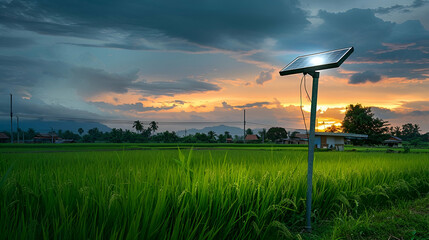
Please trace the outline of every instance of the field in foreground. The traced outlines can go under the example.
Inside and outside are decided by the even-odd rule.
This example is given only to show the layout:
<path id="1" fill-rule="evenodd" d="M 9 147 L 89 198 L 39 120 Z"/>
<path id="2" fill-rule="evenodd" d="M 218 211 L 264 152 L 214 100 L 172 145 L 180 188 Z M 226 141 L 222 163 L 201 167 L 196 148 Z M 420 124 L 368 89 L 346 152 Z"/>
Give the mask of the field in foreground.
<path id="1" fill-rule="evenodd" d="M 429 192 L 429 154 L 389 154 L 381 152 L 317 152 L 315 159 L 313 206 L 313 219 L 315 227 L 327 230 L 311 235 L 300 233 L 304 223 L 306 180 L 306 148 L 245 148 L 201 150 L 160 149 L 128 151 L 89 151 L 83 146 L 84 151 L 60 152 L 36 151 L 16 153 L 2 149 L 0 156 L 0 238 L 42 239 L 114 239 L 118 238 L 137 239 L 281 239 L 310 238 L 387 239 L 389 232 L 360 230 L 355 226 L 364 226 L 374 220 L 369 214 L 386 211 L 393 211 L 401 206 L 407 210 L 407 202 L 416 199 L 426 199 Z M 429 225 L 426 211 L 414 226 L 404 226 L 403 233 L 418 239 L 428 238 Z"/>

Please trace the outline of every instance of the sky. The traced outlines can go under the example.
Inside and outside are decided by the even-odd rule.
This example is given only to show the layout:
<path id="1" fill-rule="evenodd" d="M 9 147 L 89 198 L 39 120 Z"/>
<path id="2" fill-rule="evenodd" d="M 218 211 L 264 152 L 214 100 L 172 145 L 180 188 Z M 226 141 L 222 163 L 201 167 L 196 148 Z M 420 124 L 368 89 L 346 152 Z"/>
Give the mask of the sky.
<path id="1" fill-rule="evenodd" d="M 341 122 L 347 105 L 359 103 L 372 109 L 375 116 L 388 121 L 394 127 L 410 122 L 419 124 L 423 133 L 429 131 L 429 35 L 429 1 L 374 0 L 328 0 L 324 1 L 306 0 L 237 1 L 215 0 L 194 1 L 156 0 L 134 0 L 124 1 L 102 0 L 40 0 L 0 0 L 0 116 L 9 116 L 9 94 L 13 93 L 15 114 L 23 118 L 84 120 L 92 118 L 113 127 L 131 128 L 119 120 L 159 121 L 161 130 L 174 130 L 200 126 L 188 122 L 201 122 L 207 125 L 233 125 L 243 120 L 244 108 L 249 128 L 275 127 L 304 128 L 300 107 L 300 83 L 302 75 L 279 76 L 279 70 L 296 57 L 300 55 L 353 46 L 356 50 L 339 68 L 321 71 L 318 101 L 318 129 Z M 301 97 L 305 116 L 309 117 L 310 103 L 307 98 Z M 306 77 L 307 89 L 311 89 L 311 77 Z"/>

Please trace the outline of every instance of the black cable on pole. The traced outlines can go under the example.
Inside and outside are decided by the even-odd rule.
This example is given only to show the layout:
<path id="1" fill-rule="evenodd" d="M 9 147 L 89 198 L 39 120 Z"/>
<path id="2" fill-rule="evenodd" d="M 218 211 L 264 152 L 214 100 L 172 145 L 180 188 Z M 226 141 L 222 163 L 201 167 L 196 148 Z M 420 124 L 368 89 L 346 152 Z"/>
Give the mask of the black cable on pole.
<path id="1" fill-rule="evenodd" d="M 306 83 L 306 74 L 304 74 L 304 87 L 307 97 L 307 98 L 311 103 L 311 96 L 310 98 L 309 94 L 307 90 Z"/>
<path id="2" fill-rule="evenodd" d="M 307 129 L 305 117 L 302 107 L 303 107 L 302 104 L 302 87 L 303 79 L 305 79 L 305 73 L 301 79 L 300 86 L 300 108 L 304 124 L 307 136 L 308 139 L 309 134 L 308 136 L 308 131 Z M 307 94 L 308 96 L 308 93 Z"/>

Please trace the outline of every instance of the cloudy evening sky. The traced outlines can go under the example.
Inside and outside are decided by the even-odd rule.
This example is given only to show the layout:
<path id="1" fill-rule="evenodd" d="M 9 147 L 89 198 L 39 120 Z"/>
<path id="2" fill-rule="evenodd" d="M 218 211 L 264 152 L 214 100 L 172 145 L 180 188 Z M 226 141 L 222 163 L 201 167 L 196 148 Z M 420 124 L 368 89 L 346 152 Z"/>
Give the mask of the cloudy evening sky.
<path id="1" fill-rule="evenodd" d="M 9 93 L 13 93 L 15 113 L 23 116 L 98 119 L 127 119 L 134 120 L 224 122 L 242 121 L 242 109 L 247 109 L 247 121 L 291 128 L 302 128 L 299 91 L 300 75 L 280 77 L 278 71 L 297 56 L 332 49 L 354 46 L 355 52 L 340 68 L 322 71 L 319 86 L 319 122 L 335 123 L 342 120 L 345 106 L 358 103 L 372 107 L 374 113 L 395 126 L 410 122 L 419 124 L 425 133 L 429 130 L 429 2 L 424 0 L 407 1 L 397 0 L 325 1 L 299 0 L 243 1 L 210 0 L 204 1 L 146 0 L 114 1 L 110 0 L 85 1 L 56 0 L 0 0 L 0 114 L 7 117 L 9 109 Z M 309 101 L 304 99 L 304 109 L 309 110 Z"/>

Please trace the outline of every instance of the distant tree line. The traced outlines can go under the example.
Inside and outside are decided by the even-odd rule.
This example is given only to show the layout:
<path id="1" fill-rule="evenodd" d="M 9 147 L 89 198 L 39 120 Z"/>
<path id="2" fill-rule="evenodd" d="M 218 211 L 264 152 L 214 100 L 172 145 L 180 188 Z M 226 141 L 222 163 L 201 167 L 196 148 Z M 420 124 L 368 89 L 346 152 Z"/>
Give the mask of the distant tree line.
<path id="1" fill-rule="evenodd" d="M 340 129 L 337 127 L 333 126 L 327 130 L 333 132 L 341 131 L 348 133 L 367 134 L 369 139 L 361 140 L 354 140 L 354 144 L 368 144 L 372 145 L 379 144 L 388 139 L 392 136 L 396 136 L 409 143 L 416 146 L 424 142 L 429 142 L 429 132 L 424 134 L 420 134 L 420 127 L 416 124 L 409 123 L 402 125 L 402 127 L 397 126 L 393 127 L 388 122 L 380 118 L 376 118 L 372 112 L 370 107 L 364 107 L 360 104 L 355 104 L 357 105 L 350 104 L 346 109 L 345 117 L 342 123 L 342 128 Z"/>
<path id="2" fill-rule="evenodd" d="M 232 136 L 228 131 L 218 134 L 213 131 L 209 131 L 208 133 L 202 133 L 190 134 L 180 137 L 173 131 L 167 131 L 156 133 L 158 129 L 158 124 L 154 121 L 149 123 L 148 127 L 145 127 L 141 121 L 138 120 L 133 122 L 132 126 L 135 130 L 135 132 L 127 129 L 124 130 L 120 128 L 114 128 L 109 132 L 105 132 L 101 131 L 97 128 L 92 128 L 85 132 L 84 128 L 79 128 L 76 133 L 69 130 L 53 130 L 44 134 L 52 135 L 64 139 L 74 140 L 75 142 L 88 143 L 100 142 L 121 143 L 145 143 L 149 142 L 164 143 L 226 143 L 228 138 L 232 142 L 243 142 L 242 136 Z M 26 131 L 20 131 L 20 138 L 22 142 L 22 135 L 28 143 L 30 141 L 40 133 L 31 128 Z M 10 132 L 5 132 L 6 135 L 10 137 Z M 17 132 L 14 132 L 15 140 L 16 141 Z M 253 130 L 249 129 L 247 130 L 251 131 Z"/>
<path id="3" fill-rule="evenodd" d="M 232 136 L 228 131 L 218 134 L 214 132 L 189 134 L 184 136 L 179 136 L 173 131 L 167 131 L 156 133 L 158 126 L 157 122 L 153 121 L 145 128 L 142 121 L 137 120 L 133 122 L 132 128 L 136 130 L 134 131 L 113 128 L 110 132 L 103 132 L 96 128 L 89 129 L 86 133 L 82 128 L 77 129 L 78 134 L 68 130 L 51 131 L 47 134 L 54 134 L 63 139 L 71 139 L 77 142 L 89 143 L 98 142 L 125 143 L 143 143 L 147 142 L 166 143 L 219 143 L 234 142 L 238 143 L 243 142 L 243 136 Z M 374 116 L 370 107 L 364 107 L 360 104 L 350 104 L 346 109 L 345 116 L 341 127 L 333 125 L 325 130 L 331 132 L 340 132 L 362 134 L 368 135 L 368 139 L 360 140 L 353 140 L 353 144 L 366 144 L 375 145 L 380 144 L 391 136 L 398 137 L 412 145 L 418 145 L 424 142 L 429 142 L 429 133 L 421 134 L 420 127 L 416 124 L 408 123 L 401 126 L 391 126 L 388 122 Z M 275 142 L 281 139 L 288 138 L 295 139 L 298 132 L 287 132 L 283 127 L 273 127 L 258 132 L 259 139 L 251 141 L 255 143 L 264 142 Z M 34 138 L 39 133 L 30 127 L 27 131 L 23 131 L 19 130 L 21 140 L 23 137 L 28 141 Z M 249 128 L 245 130 L 247 135 L 253 134 L 253 130 Z M 9 132 L 5 132 L 6 135 L 10 136 Z M 16 131 L 13 136 L 16 136 Z"/>

